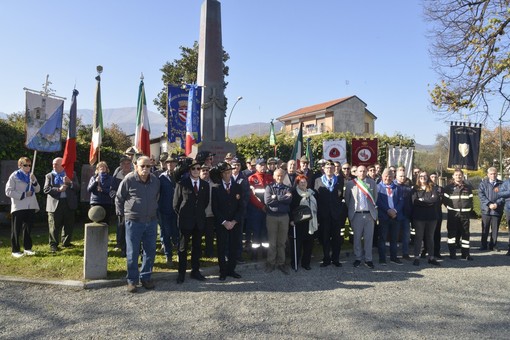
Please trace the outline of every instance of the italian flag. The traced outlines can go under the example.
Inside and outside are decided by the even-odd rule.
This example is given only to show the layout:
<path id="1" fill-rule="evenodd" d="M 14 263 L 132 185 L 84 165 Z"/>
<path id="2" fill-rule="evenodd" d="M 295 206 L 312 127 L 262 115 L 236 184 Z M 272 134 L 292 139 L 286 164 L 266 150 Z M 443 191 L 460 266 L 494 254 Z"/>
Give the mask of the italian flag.
<path id="1" fill-rule="evenodd" d="M 101 81 L 99 74 L 95 79 L 97 80 L 96 95 L 95 105 L 94 110 L 92 130 L 92 138 L 89 155 L 89 164 L 94 165 L 98 160 L 99 162 L 100 147 L 102 143 L 103 132 L 102 109 L 101 102 L 100 79 Z"/>
<path id="2" fill-rule="evenodd" d="M 150 157 L 150 128 L 148 116 L 146 99 L 143 80 L 140 81 L 139 89 L 137 109 L 137 115 L 135 137 L 135 146 L 138 151 L 143 154 Z"/>
<path id="3" fill-rule="evenodd" d="M 299 132 L 296 139 L 292 152 L 290 159 L 292 160 L 296 160 L 298 165 L 299 165 L 299 161 L 301 157 L 303 154 L 303 123 L 301 123 L 300 126 Z"/>
<path id="4" fill-rule="evenodd" d="M 63 160 L 62 164 L 65 170 L 67 177 L 73 180 L 74 168 L 74 164 L 77 158 L 76 142 L 77 116 L 77 95 L 80 93 L 74 88 L 71 103 L 70 114 L 68 130 L 66 144 L 63 156 Z"/>

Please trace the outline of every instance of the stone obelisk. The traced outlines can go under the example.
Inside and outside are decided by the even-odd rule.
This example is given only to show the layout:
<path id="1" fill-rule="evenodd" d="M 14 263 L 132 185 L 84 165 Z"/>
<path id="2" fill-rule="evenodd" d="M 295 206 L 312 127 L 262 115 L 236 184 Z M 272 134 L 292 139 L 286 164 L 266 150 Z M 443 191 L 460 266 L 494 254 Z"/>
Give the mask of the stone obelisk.
<path id="1" fill-rule="evenodd" d="M 201 129 L 202 142 L 200 146 L 193 146 L 192 155 L 196 155 L 197 151 L 210 151 L 216 154 L 213 161 L 216 163 L 223 160 L 226 153 L 231 152 L 235 153 L 235 145 L 225 141 L 225 114 L 226 112 L 224 90 L 222 29 L 221 28 L 221 5 L 219 1 L 215 0 L 204 0 L 201 9 L 199 48 L 197 78 L 197 84 L 202 86 Z"/>

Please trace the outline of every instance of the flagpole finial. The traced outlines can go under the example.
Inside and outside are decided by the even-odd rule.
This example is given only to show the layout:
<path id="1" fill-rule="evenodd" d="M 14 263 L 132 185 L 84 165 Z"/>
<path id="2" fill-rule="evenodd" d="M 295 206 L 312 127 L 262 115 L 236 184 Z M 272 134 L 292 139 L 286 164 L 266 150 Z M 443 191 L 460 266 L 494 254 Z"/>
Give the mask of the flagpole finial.
<path id="1" fill-rule="evenodd" d="M 96 69 L 99 76 L 103 71 L 103 67 L 101 65 L 97 65 L 99 66 L 96 66 Z"/>
<path id="2" fill-rule="evenodd" d="M 143 72 L 141 72 L 140 78 L 143 82 L 144 79 Z"/>

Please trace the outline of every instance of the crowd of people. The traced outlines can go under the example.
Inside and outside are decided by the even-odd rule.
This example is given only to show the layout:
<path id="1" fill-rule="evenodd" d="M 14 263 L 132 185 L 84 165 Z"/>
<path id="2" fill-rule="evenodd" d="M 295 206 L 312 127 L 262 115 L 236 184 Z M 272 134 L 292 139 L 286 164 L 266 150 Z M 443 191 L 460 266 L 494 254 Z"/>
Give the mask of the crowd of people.
<path id="1" fill-rule="evenodd" d="M 403 167 L 382 169 L 379 164 L 353 166 L 329 160 L 318 161 L 319 171 L 313 172 L 306 156 L 286 162 L 276 159 L 248 159 L 244 171 L 239 159 L 230 153 L 219 164 L 214 162 L 214 154 L 203 150 L 193 159 L 180 155 L 162 153 L 159 166 L 152 158 L 142 155 L 136 157 L 134 150 L 128 150 L 112 175 L 106 162 L 99 162 L 87 186 L 91 206 L 102 206 L 106 212 L 104 221 L 109 222 L 115 213 L 117 229 L 116 247 L 127 261 L 127 291 L 136 292 L 140 284 L 147 289 L 155 288 L 151 277 L 157 252 L 158 226 L 162 252 L 169 268 L 173 267 L 173 254 L 178 258 L 178 285 L 185 281 L 188 251 L 191 251 L 191 278 L 201 281 L 207 280 L 200 270 L 203 238 L 205 242 L 205 257 L 218 257 L 219 281 L 242 278 L 236 270 L 237 263 L 265 260 L 265 272 L 270 273 L 277 269 L 288 276 L 291 269 L 312 270 L 311 259 L 315 242 L 322 246 L 321 267 L 334 266 L 341 267 L 340 254 L 345 237 L 353 244 L 354 266 L 375 269 L 372 247 L 378 247 L 378 265 L 385 266 L 389 263 L 401 266 L 405 260 L 419 267 L 421 258 L 433 266 L 441 266 L 441 242 L 442 205 L 447 209 L 447 242 L 450 259 L 456 259 L 459 247 L 462 260 L 472 261 L 470 237 L 470 217 L 473 207 L 473 189 L 459 168 L 454 171 L 451 183 L 442 188 L 438 183 L 438 175 L 414 168 L 412 178 L 408 178 Z M 53 159 L 53 170 L 46 175 L 42 192 L 47 195 L 46 208 L 48 216 L 50 252 L 56 253 L 63 247 L 72 247 L 72 237 L 79 184 L 75 175 L 69 179 L 62 165 L 62 157 Z M 35 194 L 41 191 L 41 186 L 31 171 L 31 159 L 22 156 L 18 161 L 18 169 L 10 176 L 5 188 L 6 195 L 11 198 L 12 225 L 11 232 L 12 257 L 33 256 L 31 234 L 35 213 L 39 208 Z M 510 216 L 510 180 L 497 180 L 497 170 L 491 167 L 478 189 L 482 214 L 482 237 L 480 250 L 495 250 L 498 246 L 498 232 L 504 210 Z M 138 261 L 141 253 L 143 260 L 140 268 Z M 19 245 L 23 238 L 23 253 Z"/>

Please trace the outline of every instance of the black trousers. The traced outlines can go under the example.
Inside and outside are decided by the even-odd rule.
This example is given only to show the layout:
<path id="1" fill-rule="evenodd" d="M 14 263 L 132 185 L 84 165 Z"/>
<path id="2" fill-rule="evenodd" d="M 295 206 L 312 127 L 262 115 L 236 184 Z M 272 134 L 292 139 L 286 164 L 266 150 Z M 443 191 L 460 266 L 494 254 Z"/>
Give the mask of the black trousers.
<path id="1" fill-rule="evenodd" d="M 217 224 L 216 225 L 217 244 L 218 260 L 220 270 L 220 274 L 227 275 L 235 271 L 235 269 L 240 253 L 239 243 L 241 239 L 242 231 L 242 226 L 238 223 L 231 230 L 227 230 L 223 225 Z M 228 253 L 228 261 L 225 259 Z"/>
<path id="2" fill-rule="evenodd" d="M 294 227 L 290 226 L 289 229 L 289 240 L 291 252 L 290 256 L 291 260 L 291 264 L 293 268 L 296 268 L 295 259 L 295 252 L 297 257 L 298 265 L 301 264 L 301 266 L 306 267 L 310 266 L 311 261 L 311 257 L 313 249 L 314 235 L 310 235 L 308 231 L 309 229 L 309 221 L 299 224 Z M 296 232 L 296 249 L 294 249 L 294 229 Z"/>
<path id="3" fill-rule="evenodd" d="M 470 221 L 468 212 L 464 213 L 457 212 L 453 211 L 448 211 L 447 224 L 447 233 L 448 241 L 447 241 L 450 253 L 450 255 L 454 255 L 456 252 L 456 238 L 460 233 L 461 248 L 461 252 L 462 256 L 466 256 L 470 254 Z"/>
<path id="4" fill-rule="evenodd" d="M 319 221 L 319 229 L 322 241 L 323 251 L 323 263 L 328 264 L 332 262 L 338 262 L 341 249 L 341 244 L 343 240 L 340 235 L 340 228 L 339 222 L 329 218 L 328 219 L 324 218 Z"/>
<path id="5" fill-rule="evenodd" d="M 23 241 L 23 246 L 24 250 L 31 250 L 32 248 L 31 230 L 32 230 L 34 221 L 35 213 L 35 209 L 25 209 L 12 212 L 11 229 L 11 247 L 13 253 L 20 252 L 20 236 L 22 233 Z"/>
<path id="6" fill-rule="evenodd" d="M 179 264 L 179 274 L 185 274 L 187 267 L 187 253 L 189 245 L 191 239 L 191 265 L 192 271 L 198 271 L 200 266 L 201 248 L 201 243 L 203 232 L 196 227 L 192 230 L 180 230 L 180 237 L 178 254 Z"/>

